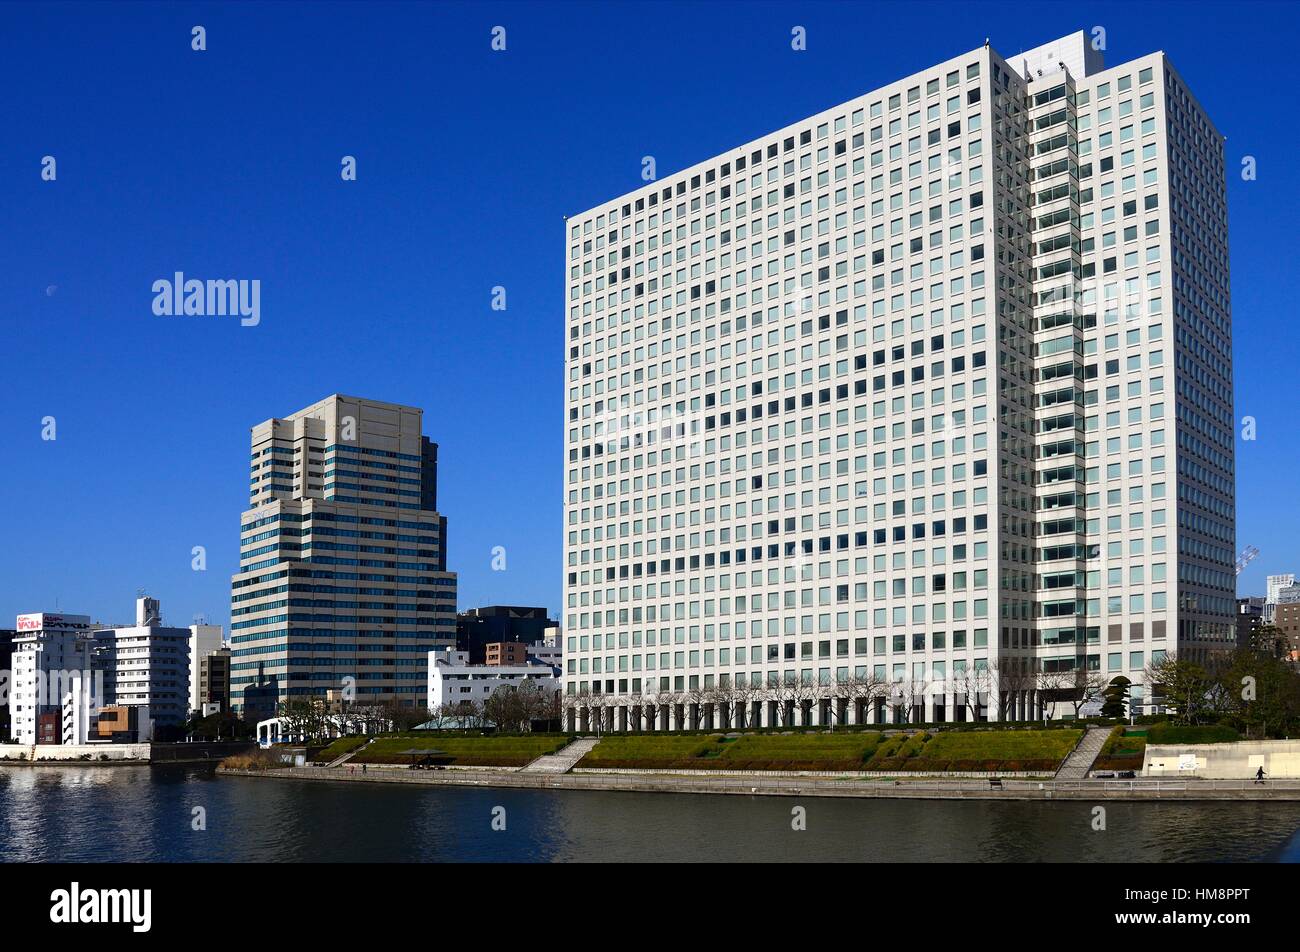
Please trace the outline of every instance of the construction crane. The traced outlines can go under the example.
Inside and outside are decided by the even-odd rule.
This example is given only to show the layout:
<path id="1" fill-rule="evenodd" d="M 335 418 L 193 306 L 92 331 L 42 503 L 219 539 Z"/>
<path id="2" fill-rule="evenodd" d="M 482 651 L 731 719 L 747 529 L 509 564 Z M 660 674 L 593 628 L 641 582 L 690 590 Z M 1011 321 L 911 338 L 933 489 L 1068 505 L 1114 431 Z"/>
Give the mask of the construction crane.
<path id="1" fill-rule="evenodd" d="M 1236 571 L 1235 573 L 1238 577 L 1246 567 L 1251 562 L 1260 555 L 1258 547 L 1249 544 L 1245 549 L 1243 549 L 1236 562 Z"/>

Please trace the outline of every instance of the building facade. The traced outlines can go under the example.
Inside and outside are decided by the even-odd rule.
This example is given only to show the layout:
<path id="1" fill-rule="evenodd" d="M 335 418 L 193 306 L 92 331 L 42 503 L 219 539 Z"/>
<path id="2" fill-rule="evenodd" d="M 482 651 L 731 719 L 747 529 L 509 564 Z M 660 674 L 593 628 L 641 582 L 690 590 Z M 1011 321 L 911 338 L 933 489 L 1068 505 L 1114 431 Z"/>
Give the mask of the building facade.
<path id="1" fill-rule="evenodd" d="M 1265 598 L 1256 596 L 1250 596 L 1237 598 L 1237 613 L 1236 617 L 1237 631 L 1237 648 L 1250 648 L 1254 646 L 1256 637 L 1263 626 L 1263 610 L 1265 603 Z"/>
<path id="2" fill-rule="evenodd" d="M 85 742 L 93 712 L 102 701 L 102 682 L 92 674 L 90 646 L 92 637 L 89 616 L 46 612 L 18 615 L 13 643 L 11 683 L 9 702 L 11 737 L 21 744 L 53 743 L 76 744 Z"/>
<path id="3" fill-rule="evenodd" d="M 12 655 L 16 630 L 0 630 L 0 671 L 6 672 L 5 676 L 8 680 L 6 690 L 12 693 Z M 0 741 L 8 741 L 12 736 L 9 703 L 0 703 Z"/>
<path id="4" fill-rule="evenodd" d="M 224 648 L 223 626 L 198 623 L 190 626 L 189 654 L 190 658 L 190 672 L 188 690 L 188 703 L 190 712 L 201 711 L 203 702 L 201 698 L 200 677 L 203 661 L 208 655 Z"/>
<path id="5" fill-rule="evenodd" d="M 431 649 L 454 645 L 456 577 L 446 570 L 446 520 L 437 510 L 437 445 L 421 434 L 421 409 L 335 394 L 285 418 L 268 420 L 252 428 L 249 508 L 241 519 L 240 571 L 232 578 L 230 641 L 232 706 L 242 712 L 244 688 L 255 686 L 261 711 L 270 692 L 278 703 L 342 691 L 358 703 L 423 705 L 427 689 L 426 658 Z"/>
<path id="6" fill-rule="evenodd" d="M 1286 573 L 1267 576 L 1265 602 L 1263 610 L 1263 622 L 1270 625 L 1273 621 L 1277 605 L 1283 592 L 1295 585 L 1295 573 Z"/>
<path id="7" fill-rule="evenodd" d="M 565 690 L 571 724 L 660 728 L 726 722 L 743 707 L 764 723 L 894 720 L 1030 719 L 1081 670 L 1130 678 L 1139 711 L 1159 706 L 1145 695 L 1144 668 L 1170 652 L 1200 657 L 1235 643 L 1233 409 L 1223 140 L 1162 52 L 1107 68 L 1082 32 L 1008 58 L 985 45 L 566 219 L 564 565 Z M 872 703 L 847 703 L 859 689 Z"/>
<path id="8" fill-rule="evenodd" d="M 1278 640 L 1271 646 L 1274 651 L 1292 662 L 1300 662 L 1300 598 L 1289 600 L 1280 600 L 1276 606 L 1273 624 L 1278 634 Z"/>
<path id="9" fill-rule="evenodd" d="M 198 664 L 198 706 L 196 710 L 204 716 L 214 713 L 226 712 L 230 710 L 230 698 L 229 685 L 231 658 L 230 649 L 221 648 L 204 655 Z"/>
<path id="10" fill-rule="evenodd" d="M 520 642 L 494 642 L 485 645 L 485 658 L 483 663 L 487 665 L 519 665 L 527 662 L 528 646 Z"/>
<path id="11" fill-rule="evenodd" d="M 481 664 L 485 661 L 487 645 L 505 643 L 533 644 L 545 638 L 548 630 L 555 624 L 543 607 L 493 605 L 470 609 L 457 615 L 456 649 L 468 653 L 473 664 Z"/>
<path id="12" fill-rule="evenodd" d="M 103 671 L 105 690 L 104 705 L 146 708 L 148 722 L 153 725 L 175 727 L 184 724 L 189 714 L 190 647 L 191 629 L 163 626 L 159 599 L 141 596 L 136 599 L 135 625 L 95 630 L 94 635 L 95 668 Z M 142 735 L 139 740 L 150 739 Z"/>
<path id="13" fill-rule="evenodd" d="M 526 682 L 530 682 L 547 695 L 552 696 L 560 690 L 560 683 L 553 668 L 541 663 L 503 664 L 471 664 L 468 652 L 449 649 L 429 652 L 428 661 L 428 687 L 427 704 L 430 711 L 454 711 L 467 704 L 480 705 L 499 689 L 516 689 Z"/>

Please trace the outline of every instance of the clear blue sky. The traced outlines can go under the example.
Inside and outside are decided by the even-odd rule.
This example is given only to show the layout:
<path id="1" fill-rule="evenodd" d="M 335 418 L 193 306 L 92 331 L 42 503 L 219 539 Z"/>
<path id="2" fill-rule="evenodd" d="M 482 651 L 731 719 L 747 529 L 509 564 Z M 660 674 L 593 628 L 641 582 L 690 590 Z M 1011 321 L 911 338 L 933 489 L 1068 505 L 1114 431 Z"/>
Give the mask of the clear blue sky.
<path id="1" fill-rule="evenodd" d="M 0 311 L 6 384 L 0 417 L 0 624 L 19 612 L 59 607 L 109 620 L 128 619 L 137 587 L 162 598 L 165 617 L 182 625 L 198 612 L 224 624 L 247 485 L 248 427 L 338 391 L 424 407 L 426 432 L 441 444 L 440 507 L 450 520 L 450 568 L 460 573 L 460 606 L 500 602 L 560 607 L 564 216 L 639 186 L 640 157 L 653 154 L 663 175 L 990 40 L 1003 55 L 1102 24 L 1112 64 L 1163 47 L 1228 139 L 1237 412 L 1258 418 L 1258 440 L 1238 445 L 1238 546 L 1257 544 L 1263 555 L 1242 578 L 1242 592 L 1262 592 L 1265 573 L 1300 569 L 1295 381 L 1300 369 L 1293 294 L 1299 190 L 1294 9 L 1282 4 L 708 4 L 530 4 L 0 5 Z M 230 318 L 166 319 L 151 314 L 151 282 L 179 270 L 198 277 L 260 279 L 262 324 L 246 329 Z M 1258 157 L 1258 182 L 1243 182 L 1236 173 L 1243 153 Z M 340 181 L 341 156 L 357 156 L 358 181 Z M 790 50 L 791 26 L 807 27 L 808 51 Z M 507 27 L 507 52 L 489 50 L 492 26 Z M 490 571 L 492 546 L 506 546 L 508 571 Z M 208 548 L 207 572 L 190 570 L 192 546 Z M 207 52 L 189 49 L 193 25 L 207 27 Z M 57 158 L 57 182 L 40 181 L 43 155 Z M 492 286 L 507 288 L 507 311 L 489 309 Z M 57 440 L 40 439 L 44 416 L 56 417 Z"/>

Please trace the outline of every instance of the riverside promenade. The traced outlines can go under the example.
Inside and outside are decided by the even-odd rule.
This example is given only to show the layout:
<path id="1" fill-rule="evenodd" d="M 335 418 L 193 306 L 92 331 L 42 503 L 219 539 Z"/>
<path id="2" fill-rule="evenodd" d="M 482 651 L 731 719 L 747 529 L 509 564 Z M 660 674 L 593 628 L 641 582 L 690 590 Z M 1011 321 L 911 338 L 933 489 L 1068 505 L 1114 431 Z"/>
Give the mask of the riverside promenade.
<path id="1" fill-rule="evenodd" d="M 717 776 L 626 771 L 607 773 L 588 771 L 554 774 L 524 771 L 516 768 L 450 768 L 442 770 L 417 770 L 372 764 L 365 773 L 343 767 L 286 767 L 256 770 L 219 767 L 218 775 L 286 781 L 351 783 L 389 783 L 434 787 L 443 786 L 737 795 L 752 796 L 920 799 L 1043 800 L 1098 801 L 1102 800 L 1247 801 L 1300 801 L 1300 780 L 1270 780 L 1258 785 L 1250 780 L 1146 779 L 1121 780 L 1099 779 L 1062 780 L 1017 778 L 867 777 L 851 774 L 758 774 Z"/>

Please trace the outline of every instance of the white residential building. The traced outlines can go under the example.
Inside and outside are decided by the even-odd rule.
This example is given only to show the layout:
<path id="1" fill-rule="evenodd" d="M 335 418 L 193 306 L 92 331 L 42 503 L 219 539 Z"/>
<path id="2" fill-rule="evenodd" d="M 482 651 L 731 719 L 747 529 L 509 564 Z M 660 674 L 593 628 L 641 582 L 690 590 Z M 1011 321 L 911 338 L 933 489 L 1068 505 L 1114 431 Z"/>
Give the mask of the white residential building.
<path id="1" fill-rule="evenodd" d="M 731 705 L 768 723 L 1036 718 L 1059 689 L 1052 681 L 1081 668 L 1131 680 L 1142 708 L 1145 665 L 1173 651 L 1198 657 L 1234 644 L 1234 460 L 1224 141 L 1161 51 L 1107 68 L 1081 32 L 1007 58 L 986 44 L 566 219 L 564 683 L 573 727 L 677 727 L 730 721 Z M 889 701 L 847 706 L 837 684 L 887 684 Z"/>
<path id="2" fill-rule="evenodd" d="M 1272 624 L 1277 606 L 1282 592 L 1294 586 L 1296 577 L 1293 573 L 1271 575 L 1266 577 L 1266 594 L 1262 618 L 1263 624 Z"/>
<path id="3" fill-rule="evenodd" d="M 17 615 L 12 662 L 12 682 L 9 694 L 12 737 L 23 745 L 50 742 L 69 744 L 85 743 L 96 707 L 102 701 L 91 672 L 90 650 L 90 616 L 46 612 Z M 40 731 L 40 719 L 44 715 L 58 725 Z"/>
<path id="4" fill-rule="evenodd" d="M 189 713 L 190 649 L 191 631 L 187 628 L 163 627 L 159 600 L 142 596 L 136 599 L 136 625 L 96 630 L 94 636 L 104 673 L 106 704 L 147 707 L 148 721 L 154 725 L 179 725 L 184 723 Z"/>
<path id="5" fill-rule="evenodd" d="M 563 653 L 561 645 L 549 636 L 526 647 L 526 656 L 530 661 L 549 666 L 558 674 L 562 673 Z M 559 632 L 556 628 L 546 630 L 550 632 Z"/>
<path id="6" fill-rule="evenodd" d="M 189 627 L 189 658 L 188 703 L 190 712 L 202 711 L 203 705 L 200 695 L 200 676 L 203 660 L 210 655 L 222 649 L 224 645 L 222 625 L 194 624 Z"/>
<path id="7" fill-rule="evenodd" d="M 532 663 L 521 665 L 473 665 L 469 663 L 469 652 L 450 649 L 429 651 L 428 708 L 436 711 L 444 706 L 456 706 L 469 701 L 480 705 L 497 690 L 503 687 L 516 688 L 529 680 L 545 692 L 559 692 L 560 683 L 552 667 L 543 663 Z M 529 646 L 530 656 L 535 646 Z"/>

